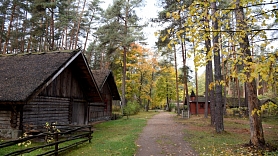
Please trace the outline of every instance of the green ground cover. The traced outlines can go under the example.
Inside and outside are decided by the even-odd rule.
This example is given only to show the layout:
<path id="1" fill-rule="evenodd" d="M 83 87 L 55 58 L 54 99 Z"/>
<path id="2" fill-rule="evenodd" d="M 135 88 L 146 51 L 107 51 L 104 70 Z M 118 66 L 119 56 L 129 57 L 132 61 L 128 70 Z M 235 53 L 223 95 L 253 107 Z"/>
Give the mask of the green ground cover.
<path id="1" fill-rule="evenodd" d="M 128 119 L 124 116 L 122 119 L 105 122 L 94 125 L 94 131 L 93 136 L 92 143 L 82 145 L 75 149 L 71 150 L 63 155 L 72 156 L 83 156 L 87 155 L 102 156 L 110 156 L 114 155 L 125 156 L 130 156 L 134 154 L 137 148 L 135 142 L 142 131 L 143 128 L 146 124 L 148 119 L 154 115 L 158 112 L 151 111 L 149 112 L 141 112 L 137 115 L 129 116 Z"/>
<path id="2" fill-rule="evenodd" d="M 201 155 L 213 155 L 217 156 L 236 155 L 278 155 L 278 150 L 277 152 L 278 144 L 278 139 L 277 141 L 278 134 L 278 130 L 277 117 L 268 117 L 263 119 L 263 124 L 265 137 L 268 147 L 265 149 L 256 149 L 248 144 L 250 138 L 249 123 L 248 119 L 244 118 L 224 118 L 224 123 L 225 131 L 221 134 L 216 134 L 214 127 L 210 125 L 210 118 L 206 119 L 201 116 L 193 116 L 189 119 L 183 119 L 177 118 L 179 123 L 180 122 L 185 125 L 185 131 L 186 135 L 185 140 L 190 143 L 193 148 Z"/>

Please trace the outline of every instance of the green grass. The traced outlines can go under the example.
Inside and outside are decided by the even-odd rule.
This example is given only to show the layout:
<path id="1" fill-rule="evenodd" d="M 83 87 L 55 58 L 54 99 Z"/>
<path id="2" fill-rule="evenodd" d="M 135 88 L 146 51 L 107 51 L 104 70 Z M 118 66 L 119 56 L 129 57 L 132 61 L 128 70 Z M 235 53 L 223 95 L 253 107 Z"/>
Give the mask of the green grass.
<path id="1" fill-rule="evenodd" d="M 250 138 L 249 125 L 248 119 L 240 118 L 224 118 L 224 123 L 225 131 L 221 134 L 216 134 L 213 126 L 210 126 L 210 119 L 205 119 L 202 117 L 193 116 L 189 119 L 183 119 L 176 117 L 177 121 L 184 125 L 186 134 L 185 139 L 201 156 L 204 155 L 220 156 L 233 155 L 235 156 L 240 155 L 278 155 L 278 151 L 270 152 L 263 150 L 255 150 L 248 146 L 243 146 L 248 143 Z M 94 125 L 94 131 L 92 141 L 91 143 L 85 143 L 62 154 L 68 156 L 83 156 L 87 155 L 102 156 L 112 156 L 117 155 L 122 156 L 135 154 L 137 148 L 135 143 L 144 126 L 146 125 L 147 120 L 158 112 L 140 112 L 138 115 L 130 116 L 128 120 L 125 116 L 121 119 L 117 120 L 100 123 Z M 264 117 L 263 120 L 264 134 L 266 142 L 272 146 L 278 148 L 278 142 L 277 138 L 278 130 L 277 117 Z M 34 155 L 45 152 L 49 149 L 42 149 L 28 154 L 24 154 L 24 156 Z M 25 148 L 23 147 L 12 146 L 6 150 L 15 150 L 11 148 Z M 1 148 L 0 155 L 3 152 Z M 30 146 L 37 144 L 33 143 Z"/>
<path id="2" fill-rule="evenodd" d="M 75 149 L 73 149 L 63 154 L 69 156 L 82 156 L 86 155 L 103 156 L 111 156 L 118 155 L 122 156 L 125 155 L 129 156 L 134 155 L 137 148 L 135 142 L 142 131 L 143 127 L 147 124 L 147 119 L 158 113 L 156 112 L 141 112 L 137 115 L 129 116 L 129 118 L 123 117 L 122 119 L 111 121 L 100 123 L 95 125 L 94 128 L 93 138 L 91 143 L 82 145 Z"/>
<path id="3" fill-rule="evenodd" d="M 43 145 L 43 143 L 33 142 L 31 140 L 31 145 L 26 146 L 28 147 L 15 145 L 3 148 L 0 151 L 0 155 L 6 155 L 14 151 L 21 150 L 23 150 L 27 148 L 33 147 L 41 145 Z M 39 154 L 46 152 L 49 148 L 44 148 L 46 149 L 39 149 L 35 151 L 28 153 L 24 154 L 24 156 L 31 156 Z"/>
<path id="4" fill-rule="evenodd" d="M 136 150 L 135 140 L 137 139 L 143 128 L 146 124 L 148 119 L 158 113 L 150 111 L 151 112 L 141 112 L 137 115 L 129 116 L 129 118 L 124 117 L 118 120 L 113 120 L 101 123 L 94 125 L 94 130 L 93 137 L 90 143 L 86 142 L 82 144 L 72 148 L 67 152 L 61 153 L 64 155 L 74 156 L 83 155 L 81 156 L 88 155 L 100 156 L 111 155 L 133 155 Z M 26 149 L 22 146 L 15 145 L 5 148 L 0 149 L 0 155 L 4 155 L 17 150 Z M 48 147 L 41 149 L 28 153 L 24 154 L 24 156 L 33 156 L 39 154 L 41 154 L 54 149 L 54 147 Z M 60 148 L 73 143 L 77 141 L 70 141 L 65 143 L 59 144 Z M 44 143 L 38 143 L 33 141 L 27 148 L 40 145 Z"/>
<path id="5" fill-rule="evenodd" d="M 244 146 L 249 142 L 250 136 L 249 127 L 249 123 L 248 119 L 234 118 L 224 118 L 224 126 L 225 130 L 222 134 L 217 134 L 213 126 L 210 126 L 210 119 L 206 119 L 202 117 L 191 116 L 193 117 L 189 119 L 179 120 L 178 121 L 185 125 L 185 130 L 186 134 L 185 140 L 190 143 L 193 148 L 201 155 L 213 155 L 217 156 L 236 155 L 234 156 L 241 155 L 257 155 L 268 154 L 277 155 L 278 153 L 277 151 L 272 152 L 267 152 L 267 150 L 261 150 L 255 149 L 249 146 Z M 275 124 L 270 118 L 268 122 L 264 122 L 263 127 L 264 125 L 265 138 L 266 142 L 273 147 L 278 147 L 277 142 L 278 142 L 277 138 L 278 130 L 277 119 Z"/>
<path id="6" fill-rule="evenodd" d="M 20 146 L 16 144 L 16 145 L 11 146 L 3 148 L 0 151 L 0 155 L 3 156 L 1 155 L 6 155 L 10 153 L 15 151 L 22 150 L 29 148 L 38 146 L 42 145 L 46 145 L 44 144 L 46 143 L 42 142 L 31 141 L 31 144 L 25 147 L 24 145 Z M 29 153 L 25 153 L 22 155 L 27 156 L 32 156 L 45 153 L 49 151 L 54 150 L 54 146 L 48 146 L 50 147 L 46 147 L 35 150 Z M 70 141 L 59 144 L 59 148 L 67 146 L 72 144 L 78 141 L 82 140 L 84 139 L 78 139 L 76 140 Z"/>

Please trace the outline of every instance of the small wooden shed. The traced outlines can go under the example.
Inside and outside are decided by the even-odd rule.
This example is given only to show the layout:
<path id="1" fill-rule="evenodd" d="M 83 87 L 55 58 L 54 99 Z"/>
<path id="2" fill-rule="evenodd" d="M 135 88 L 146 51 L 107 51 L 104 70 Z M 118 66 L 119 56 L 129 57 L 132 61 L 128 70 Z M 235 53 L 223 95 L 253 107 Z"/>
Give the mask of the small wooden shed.
<path id="1" fill-rule="evenodd" d="M 120 101 L 121 100 L 116 84 L 112 71 L 108 70 L 93 70 L 92 72 L 101 93 L 101 95 L 104 101 L 104 103 L 90 103 L 89 112 L 90 121 L 93 122 L 101 120 L 110 120 L 112 116 L 112 102 L 118 100 L 116 101 Z"/>
<path id="2" fill-rule="evenodd" d="M 203 96 L 198 96 L 198 106 L 197 103 L 197 99 L 195 94 L 192 90 L 190 97 L 189 104 L 190 102 L 190 113 L 193 115 L 197 114 L 198 111 L 198 114 L 205 114 L 205 97 Z M 208 114 L 210 114 L 210 101 L 208 101 Z"/>
<path id="3" fill-rule="evenodd" d="M 82 125 L 88 123 L 88 103 L 97 102 L 101 103 L 103 101 L 97 86 L 87 62 L 84 56 L 79 50 L 74 51 L 55 52 L 43 53 L 21 54 L 8 56 L 6 55 L 0 56 L 0 136 L 9 138 L 21 131 L 27 131 L 33 129 L 42 130 L 46 122 L 57 122 L 60 124 L 73 124 Z"/>

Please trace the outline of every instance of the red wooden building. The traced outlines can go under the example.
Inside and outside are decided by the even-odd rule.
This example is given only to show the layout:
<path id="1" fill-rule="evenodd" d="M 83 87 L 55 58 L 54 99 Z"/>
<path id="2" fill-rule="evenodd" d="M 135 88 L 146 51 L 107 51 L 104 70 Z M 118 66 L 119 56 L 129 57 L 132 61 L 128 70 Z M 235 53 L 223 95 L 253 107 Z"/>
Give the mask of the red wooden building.
<path id="1" fill-rule="evenodd" d="M 199 114 L 205 114 L 205 97 L 203 96 L 198 96 L 198 99 L 196 96 L 194 92 L 192 90 L 190 97 L 189 104 L 190 102 L 190 114 L 195 115 L 198 113 Z M 208 114 L 210 114 L 210 103 L 208 100 Z"/>

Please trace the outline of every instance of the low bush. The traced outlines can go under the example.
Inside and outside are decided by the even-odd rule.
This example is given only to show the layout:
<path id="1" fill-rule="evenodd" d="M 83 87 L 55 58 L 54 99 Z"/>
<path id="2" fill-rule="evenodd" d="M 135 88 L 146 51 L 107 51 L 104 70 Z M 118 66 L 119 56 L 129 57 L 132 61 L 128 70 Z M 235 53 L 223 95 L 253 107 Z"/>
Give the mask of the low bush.
<path id="1" fill-rule="evenodd" d="M 136 102 L 130 102 L 130 100 L 124 108 L 124 114 L 127 115 L 134 115 L 139 113 L 140 109 L 140 105 Z"/>

